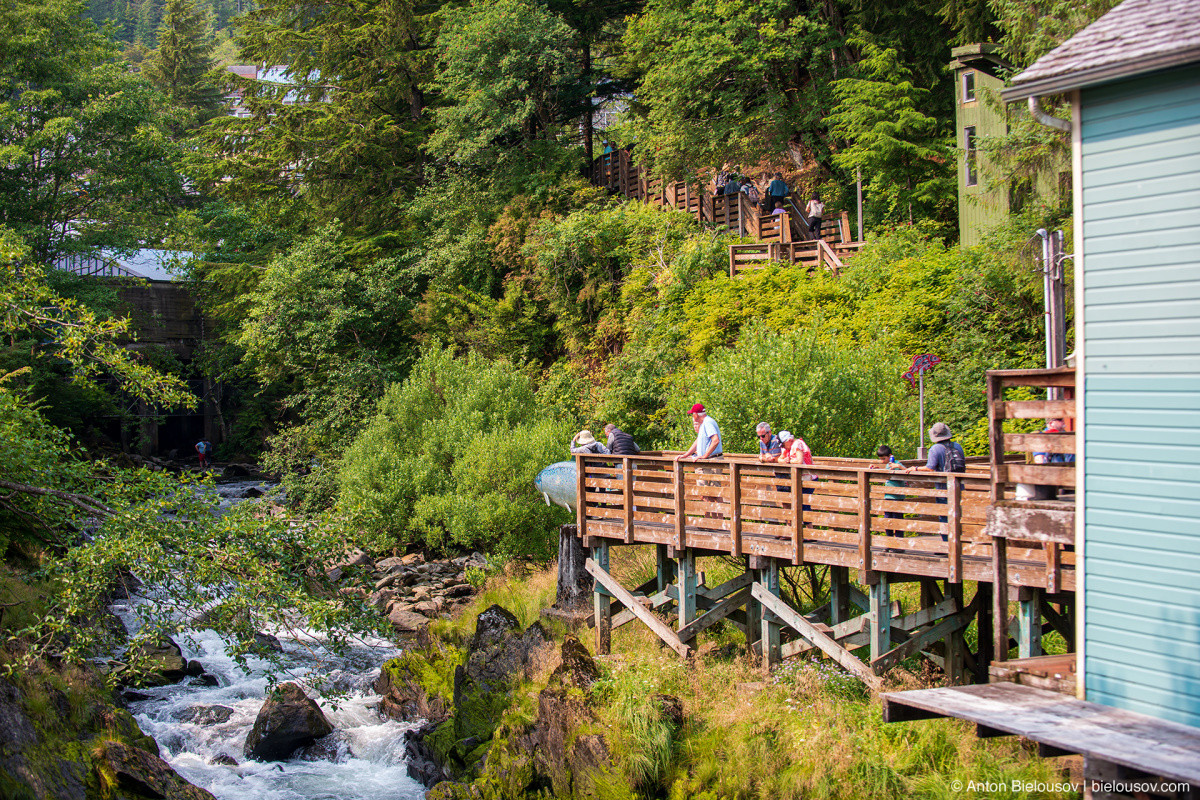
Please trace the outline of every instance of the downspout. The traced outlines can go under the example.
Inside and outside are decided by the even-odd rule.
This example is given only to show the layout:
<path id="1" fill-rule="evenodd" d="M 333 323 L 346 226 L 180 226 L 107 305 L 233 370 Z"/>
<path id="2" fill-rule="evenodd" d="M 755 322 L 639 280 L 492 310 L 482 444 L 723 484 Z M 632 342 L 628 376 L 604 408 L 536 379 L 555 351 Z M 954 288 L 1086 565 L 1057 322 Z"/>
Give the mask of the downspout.
<path id="1" fill-rule="evenodd" d="M 1069 132 L 1073 129 L 1071 121 L 1062 119 L 1046 113 L 1040 106 L 1040 97 L 1036 96 L 1032 96 L 1028 98 L 1028 106 L 1030 113 L 1037 122 L 1064 132 Z"/>

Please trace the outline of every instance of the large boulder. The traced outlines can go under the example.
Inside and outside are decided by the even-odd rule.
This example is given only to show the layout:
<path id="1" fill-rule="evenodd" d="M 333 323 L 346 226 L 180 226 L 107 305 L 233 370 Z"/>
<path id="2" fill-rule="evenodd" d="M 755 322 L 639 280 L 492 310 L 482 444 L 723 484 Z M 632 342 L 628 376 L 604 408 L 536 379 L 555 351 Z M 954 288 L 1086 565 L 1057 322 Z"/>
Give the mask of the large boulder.
<path id="1" fill-rule="evenodd" d="M 155 641 L 141 644 L 127 652 L 126 657 L 128 664 L 117 669 L 124 684 L 134 686 L 162 686 L 178 682 L 188 676 L 188 661 L 183 657 L 181 649 L 173 640 L 164 637 Z"/>
<path id="2" fill-rule="evenodd" d="M 549 649 L 550 639 L 543 627 L 537 621 L 522 633 L 518 618 L 499 605 L 492 605 L 478 616 L 475 634 L 470 645 L 465 663 L 456 669 L 454 682 L 455 734 L 460 742 L 485 742 L 490 738 L 508 701 L 509 691 L 513 683 L 530 677 Z"/>
<path id="3" fill-rule="evenodd" d="M 104 796 L 120 795 L 131 795 L 169 800 L 216 800 L 212 794 L 189 783 L 177 774 L 164 760 L 144 750 L 115 741 L 105 741 L 96 749 L 94 765 L 103 789 Z"/>
<path id="4" fill-rule="evenodd" d="M 280 685 L 265 701 L 247 738 L 244 749 L 245 756 L 259 761 L 279 761 L 287 759 L 294 751 L 332 733 L 334 729 L 316 703 L 310 699 L 297 684 L 289 682 Z"/>

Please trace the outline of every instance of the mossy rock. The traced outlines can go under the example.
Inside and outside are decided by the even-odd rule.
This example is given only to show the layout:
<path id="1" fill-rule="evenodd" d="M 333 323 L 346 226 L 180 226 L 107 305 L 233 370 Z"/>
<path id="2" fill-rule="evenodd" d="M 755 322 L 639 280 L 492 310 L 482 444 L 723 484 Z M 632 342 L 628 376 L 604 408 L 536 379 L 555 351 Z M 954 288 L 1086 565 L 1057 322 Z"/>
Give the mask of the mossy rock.
<path id="1" fill-rule="evenodd" d="M 383 697 L 380 706 L 381 713 L 401 721 L 411 721 L 422 718 L 436 720 L 447 718 L 453 706 L 453 687 L 456 668 L 462 663 L 465 654 L 457 648 L 432 645 L 428 648 L 408 651 L 384 664 L 374 689 Z"/>

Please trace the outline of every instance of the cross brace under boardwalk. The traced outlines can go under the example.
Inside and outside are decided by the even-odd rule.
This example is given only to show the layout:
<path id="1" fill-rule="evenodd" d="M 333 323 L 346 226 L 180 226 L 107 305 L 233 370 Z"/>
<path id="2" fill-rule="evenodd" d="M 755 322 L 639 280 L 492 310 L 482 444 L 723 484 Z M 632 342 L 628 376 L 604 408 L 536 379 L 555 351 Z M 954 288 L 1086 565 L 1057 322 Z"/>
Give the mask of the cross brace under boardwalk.
<path id="1" fill-rule="evenodd" d="M 705 585 L 703 575 L 696 571 L 697 552 L 659 546 L 656 577 L 635 588 L 627 589 L 608 571 L 610 545 L 601 539 L 584 565 L 595 581 L 593 624 L 598 654 L 610 651 L 612 630 L 636 619 L 646 625 L 661 641 L 685 658 L 692 654 L 697 635 L 725 619 L 745 633 L 748 648 L 760 656 L 765 669 L 785 658 L 817 649 L 874 689 L 881 687 L 880 676 L 911 655 L 923 654 L 937 661 L 955 681 L 963 677 L 966 654 L 961 632 L 974 620 L 981 597 L 964 606 L 960 585 L 948 583 L 944 595 L 932 579 L 921 579 L 923 608 L 903 616 L 898 603 L 890 602 L 888 574 L 876 573 L 868 595 L 849 583 L 847 569 L 831 569 L 831 601 L 805 615 L 785 603 L 780 590 L 780 570 L 789 566 L 785 560 L 755 556 L 746 557 L 746 571 L 715 587 Z M 675 628 L 664 614 L 675 610 Z M 869 647 L 866 661 L 855 652 Z M 930 651 L 936 645 L 941 648 L 941 656 Z M 851 617 L 852 605 L 862 613 Z"/>
<path id="2" fill-rule="evenodd" d="M 1020 735 L 1038 743 L 1041 753 L 1048 756 L 1078 754 L 1085 757 L 1085 778 L 1110 778 L 1114 773 L 1104 767 L 1115 766 L 1168 781 L 1189 783 L 1191 787 L 1200 787 L 1200 729 L 1161 720 L 1149 716 L 1084 701 L 1056 692 L 1008 683 L 927 689 L 883 694 L 883 715 L 886 722 L 952 717 L 974 722 L 979 736 Z"/>

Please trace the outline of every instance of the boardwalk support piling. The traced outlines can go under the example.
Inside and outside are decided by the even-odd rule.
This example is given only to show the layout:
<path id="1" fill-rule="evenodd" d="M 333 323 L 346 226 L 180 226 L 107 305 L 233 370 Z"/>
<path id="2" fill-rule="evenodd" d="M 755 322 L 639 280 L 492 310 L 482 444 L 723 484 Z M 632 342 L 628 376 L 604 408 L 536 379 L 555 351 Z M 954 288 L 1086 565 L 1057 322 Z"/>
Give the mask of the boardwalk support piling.
<path id="1" fill-rule="evenodd" d="M 593 598 L 595 630 L 595 649 L 598 654 L 608 654 L 611 649 L 612 611 L 609 599 L 611 595 L 600 581 L 595 580 Z M 592 558 L 585 562 L 585 566 L 595 579 L 597 573 L 588 566 L 594 564 L 606 574 L 609 569 L 609 544 L 601 540 L 592 550 Z"/>
<path id="2" fill-rule="evenodd" d="M 764 608 L 761 614 L 761 620 L 762 662 L 764 671 L 769 672 L 770 668 L 780 660 L 780 619 L 768 609 Z M 780 595 L 779 577 L 777 559 L 769 558 L 762 569 L 758 570 L 758 584 L 767 592 L 776 597 Z"/>
<path id="3" fill-rule="evenodd" d="M 869 599 L 870 605 L 869 616 L 871 627 L 870 651 L 872 662 L 880 658 L 891 649 L 891 616 L 890 585 L 886 574 L 874 573 L 875 582 L 869 588 Z"/>
<path id="4" fill-rule="evenodd" d="M 1042 655 L 1041 638 L 1042 632 L 1041 615 L 1041 591 L 1030 587 L 1021 587 L 1018 593 L 1019 602 L 1018 621 L 1018 646 L 1020 658 L 1028 658 Z"/>

